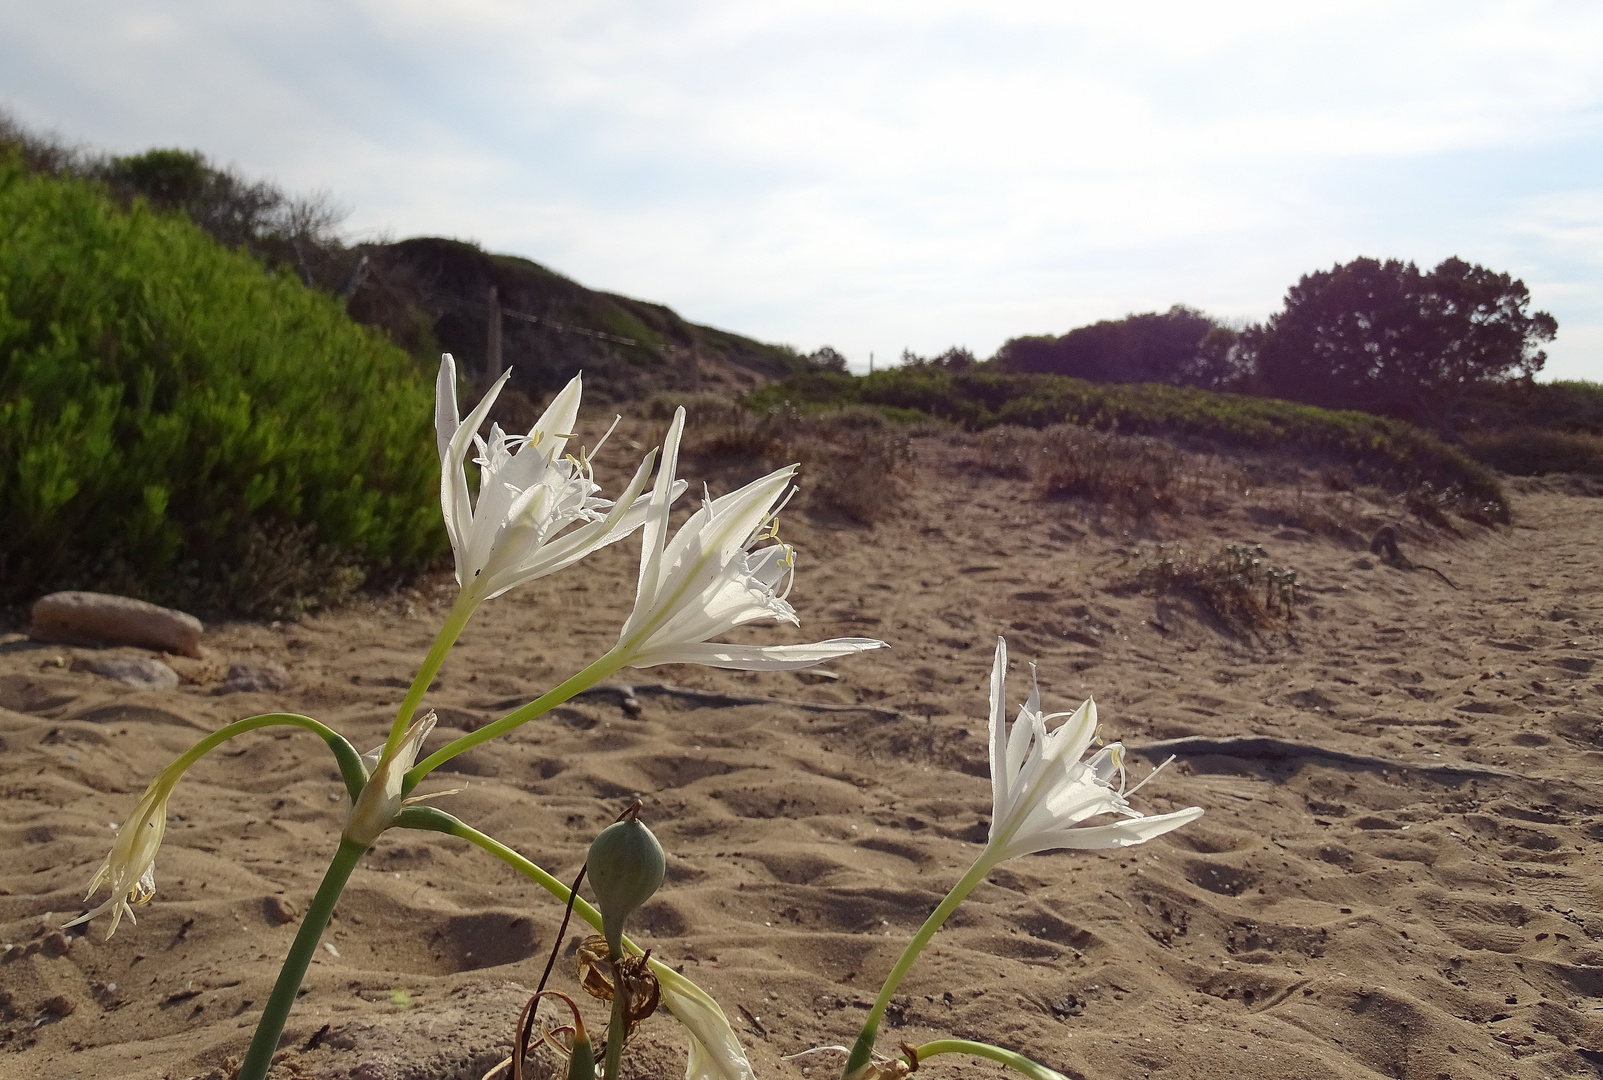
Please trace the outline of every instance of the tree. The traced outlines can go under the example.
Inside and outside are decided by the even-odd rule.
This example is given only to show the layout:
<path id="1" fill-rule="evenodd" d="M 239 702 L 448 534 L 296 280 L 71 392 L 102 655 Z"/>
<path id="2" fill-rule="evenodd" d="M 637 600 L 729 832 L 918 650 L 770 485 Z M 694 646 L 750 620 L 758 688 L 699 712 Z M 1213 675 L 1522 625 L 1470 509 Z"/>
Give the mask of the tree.
<path id="1" fill-rule="evenodd" d="M 1131 383 L 1152 382 L 1220 389 L 1233 380 L 1235 334 L 1199 310 L 1178 304 L 1165 311 L 1136 314 L 1117 320 L 1105 320 L 1069 331 L 1061 336 L 1042 335 L 1009 339 L 998 352 L 994 362 L 1004 371 L 1061 374 L 1101 383 Z"/>
<path id="2" fill-rule="evenodd" d="M 1466 391 L 1478 384 L 1528 377 L 1541 369 L 1546 357 L 1540 346 L 1556 336 L 1557 322 L 1545 312 L 1528 313 L 1530 296 L 1523 282 L 1453 257 L 1425 275 L 1411 262 L 1362 258 L 1302 277 L 1287 293 L 1284 310 L 1248 336 L 1265 389 L 1276 396 L 1330 408 L 1351 408 L 1406 417 L 1452 435 L 1454 414 Z"/>

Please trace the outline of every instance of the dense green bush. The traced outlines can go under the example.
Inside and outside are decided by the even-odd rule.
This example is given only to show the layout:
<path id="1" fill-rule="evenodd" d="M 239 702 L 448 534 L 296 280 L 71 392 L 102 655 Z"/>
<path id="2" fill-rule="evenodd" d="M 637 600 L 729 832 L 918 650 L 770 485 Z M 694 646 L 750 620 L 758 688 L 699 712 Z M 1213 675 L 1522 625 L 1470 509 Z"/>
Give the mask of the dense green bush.
<path id="1" fill-rule="evenodd" d="M 1507 520 L 1507 503 L 1494 474 L 1461 452 L 1408 423 L 1358 412 L 1332 411 L 1276 400 L 1154 384 L 1101 385 L 1056 375 L 1009 374 L 982 370 L 954 371 L 928 366 L 893 369 L 860 377 L 819 372 L 765 387 L 747 400 L 759 412 L 788 401 L 801 408 L 864 404 L 946 418 L 975 430 L 1002 423 L 1041 427 L 1064 422 L 1131 435 L 1164 435 L 1198 446 L 1312 454 L 1348 465 L 1358 479 L 1404 490 L 1427 485 L 1463 513 L 1492 520 Z"/>
<path id="2" fill-rule="evenodd" d="M 186 219 L 137 205 L 125 212 L 97 183 L 29 174 L 14 156 L 0 160 L 0 499 L 8 520 L 0 535 L 0 600 L 15 602 L 61 587 L 114 587 L 160 600 L 267 611 L 324 588 L 306 560 L 328 566 L 328 580 L 350 581 L 352 566 L 414 566 L 442 550 L 428 386 L 406 354 L 343 316 L 335 301 L 216 243 Z M 274 558 L 303 564 L 295 573 L 279 573 Z M 276 596 L 248 595 L 277 580 Z"/>
<path id="3" fill-rule="evenodd" d="M 1582 432 L 1570 432 L 1538 427 L 1524 427 L 1470 436 L 1466 441 L 1466 447 L 1475 458 L 1509 474 L 1531 476 L 1553 473 L 1578 473 L 1603 477 L 1603 436 Z"/>

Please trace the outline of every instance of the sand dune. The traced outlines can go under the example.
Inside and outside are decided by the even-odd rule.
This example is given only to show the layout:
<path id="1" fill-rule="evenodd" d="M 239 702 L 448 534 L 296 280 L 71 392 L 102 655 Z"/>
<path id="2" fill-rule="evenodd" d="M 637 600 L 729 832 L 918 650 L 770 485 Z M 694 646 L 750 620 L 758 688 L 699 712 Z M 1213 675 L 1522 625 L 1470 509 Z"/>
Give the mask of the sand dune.
<path id="1" fill-rule="evenodd" d="M 570 879 L 595 833 L 635 794 L 670 855 L 668 883 L 637 917 L 637 936 L 719 998 L 763 1077 L 826 1077 L 840 1057 L 779 1058 L 816 1045 L 848 1042 L 901 945 L 978 852 L 991 805 L 983 723 L 992 646 L 1005 633 L 1014 659 L 1010 697 L 1022 699 L 1033 660 L 1050 709 L 1096 695 L 1108 735 L 1136 746 L 1184 736 L 1264 736 L 1352 755 L 1268 759 L 1210 754 L 1180 760 L 1136 797 L 1145 811 L 1204 805 L 1202 821 L 1135 850 L 1026 857 L 994 871 L 926 952 L 892 1008 L 883 1046 L 956 1034 L 1013 1047 L 1076 1078 L 1594 1076 L 1603 1060 L 1603 888 L 1598 851 L 1603 732 L 1596 664 L 1603 607 L 1598 501 L 1528 483 L 1510 529 L 1408 535 L 1408 553 L 1450 577 L 1386 566 L 1360 547 L 1287 525 L 1301 489 L 1275 480 L 1221 488 L 1212 512 L 1133 525 L 980 472 L 963 446 L 924 436 L 903 501 L 871 530 L 792 513 L 785 534 L 801 550 L 800 631 L 759 630 L 753 641 L 877 635 L 893 648 L 831 665 L 836 677 L 659 668 L 612 681 L 654 685 L 585 696 L 458 760 L 429 784 L 466 788 L 441 804 Z M 269 708 L 308 712 L 365 747 L 378 743 L 452 592 L 445 581 L 379 602 L 290 624 L 213 626 L 204 660 L 169 659 L 186 681 L 173 693 L 138 692 L 71 666 L 79 651 L 8 636 L 0 646 L 0 1077 L 203 1077 L 240 1052 L 341 826 L 343 788 L 321 742 L 287 728 L 243 737 L 197 765 L 175 798 L 154 901 L 113 937 L 55 928 L 84 909 L 81 890 L 149 777 L 205 730 Z M 500 1057 L 557 929 L 561 908 L 501 864 L 444 836 L 390 832 L 356 872 L 291 1020 L 276 1076 L 391 1080 L 479 1076 Z M 609 645 L 632 600 L 635 544 L 628 541 L 572 571 L 505 596 L 479 614 L 430 695 L 442 741 L 527 701 Z M 1252 638 L 1234 637 L 1188 600 L 1113 587 L 1130 569 L 1121 552 L 1140 539 L 1179 539 L 1199 549 L 1251 538 L 1306 583 L 1297 620 Z M 684 1035 L 666 1015 L 641 1027 L 632 1075 L 682 1076 Z M 281 662 L 293 681 L 278 693 L 217 693 L 230 664 Z M 919 1070 L 937 1078 L 994 1073 L 996 1067 L 946 1056 Z M 1346 507 L 1360 525 L 1388 519 L 1379 499 Z M 779 703 L 711 702 L 676 689 Z"/>

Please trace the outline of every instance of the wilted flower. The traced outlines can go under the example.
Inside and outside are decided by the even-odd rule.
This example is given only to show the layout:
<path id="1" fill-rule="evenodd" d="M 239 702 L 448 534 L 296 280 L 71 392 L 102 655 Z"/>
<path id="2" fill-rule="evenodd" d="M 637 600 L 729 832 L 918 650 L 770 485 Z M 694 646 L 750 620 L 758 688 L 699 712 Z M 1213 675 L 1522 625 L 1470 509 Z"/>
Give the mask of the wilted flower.
<path id="1" fill-rule="evenodd" d="M 436 388 L 436 429 L 441 462 L 441 504 L 454 555 L 458 584 L 477 601 L 488 600 L 518 585 L 558 571 L 598 548 L 626 537 L 644 519 L 645 505 L 633 506 L 651 473 L 649 455 L 616 505 L 600 498 L 587 461 L 562 456 L 576 419 L 582 391 L 581 377 L 575 376 L 552 402 L 526 436 L 508 435 L 493 424 L 487 441 L 476 433 L 511 372 L 500 378 L 464 421 L 458 418 L 455 365 L 448 353 L 442 360 Z M 470 444 L 478 445 L 480 480 L 476 506 L 469 498 L 465 464 Z"/>
<path id="2" fill-rule="evenodd" d="M 182 770 L 169 769 L 158 775 L 145 791 L 132 814 L 118 831 L 112 847 L 89 883 L 86 899 L 92 896 L 103 881 L 109 884 L 112 893 L 102 904 L 66 924 L 64 928 L 87 922 L 108 910 L 112 911 L 112 921 L 106 937 L 112 937 L 124 913 L 137 923 L 131 906 L 149 902 L 155 893 L 153 867 L 155 856 L 164 836 L 168 800 Z"/>
<path id="3" fill-rule="evenodd" d="M 760 646 L 713 642 L 709 639 L 757 619 L 768 618 L 799 625 L 794 609 L 786 600 L 795 565 L 794 549 L 776 540 L 775 515 L 797 467 L 785 467 L 717 499 L 708 498 L 670 540 L 667 535 L 678 449 L 686 412 L 678 409 L 664 444 L 661 466 L 646 510 L 636 605 L 621 632 L 618 649 L 629 666 L 645 667 L 669 663 L 689 663 L 748 670 L 782 670 L 808 667 L 830 659 L 884 646 L 885 642 L 866 638 L 839 638 L 813 644 Z"/>
<path id="4" fill-rule="evenodd" d="M 686 1076 L 687 1080 L 754 1080 L 754 1071 L 727 1018 L 714 999 L 693 982 L 666 965 L 652 959 L 650 965 L 659 982 L 661 1001 L 688 1031 L 690 1039 Z"/>
<path id="5" fill-rule="evenodd" d="M 408 728 L 393 754 L 375 760 L 371 755 L 364 755 L 364 761 L 369 763 L 371 775 L 353 804 L 343 835 L 343 839 L 370 847 L 382 832 L 389 828 L 404 805 L 430 796 L 420 796 L 409 799 L 404 796 L 404 775 L 412 767 L 423 744 L 436 725 L 437 715 L 431 711 L 416 721 Z"/>
<path id="6" fill-rule="evenodd" d="M 988 846 L 981 860 L 993 865 L 1018 856 L 1058 848 L 1090 849 L 1136 845 L 1179 827 L 1203 815 L 1199 806 L 1147 817 L 1130 807 L 1124 785 L 1123 747 L 1118 742 L 1105 747 L 1084 762 L 1080 760 L 1098 730 L 1095 702 L 1088 699 L 1072 714 L 1042 714 L 1039 688 L 1033 681 L 1030 697 L 1020 710 L 1010 732 L 1006 728 L 1005 678 L 1007 662 L 1006 642 L 999 637 L 991 680 L 990 761 L 993 786 L 993 810 Z M 1117 814 L 1126 820 L 1100 825 L 1082 824 L 1101 814 Z M 1049 733 L 1045 722 L 1067 715 L 1070 719 Z M 1117 790 L 1111 783 L 1116 773 L 1120 781 Z"/>

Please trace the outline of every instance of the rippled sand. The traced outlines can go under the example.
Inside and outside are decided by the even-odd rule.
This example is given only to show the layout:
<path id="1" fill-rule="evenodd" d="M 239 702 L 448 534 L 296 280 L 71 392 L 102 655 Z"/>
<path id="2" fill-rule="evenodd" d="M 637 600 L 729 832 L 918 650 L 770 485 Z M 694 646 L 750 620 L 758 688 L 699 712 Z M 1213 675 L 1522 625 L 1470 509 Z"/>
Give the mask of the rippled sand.
<path id="1" fill-rule="evenodd" d="M 720 999 L 763 1077 L 831 1076 L 839 1057 L 779 1058 L 814 1045 L 849 1042 L 898 949 L 979 850 L 990 807 L 984 729 L 986 682 L 995 635 L 1007 634 L 1015 663 L 1009 697 L 1022 700 L 1034 660 L 1050 709 L 1096 694 L 1108 736 L 1136 745 L 1183 736 L 1264 735 L 1352 756 L 1187 757 L 1136 796 L 1143 810 L 1206 806 L 1203 821 L 1133 851 L 1027 857 L 993 872 L 914 968 L 891 1012 L 883 1046 L 956 1034 L 1016 1048 L 1076 1078 L 1592 1076 L 1603 1059 L 1603 888 L 1598 859 L 1603 687 L 1594 670 L 1603 608 L 1599 501 L 1527 484 L 1512 529 L 1405 537 L 1405 552 L 1451 577 L 1385 566 L 1356 544 L 1285 526 L 1305 493 L 1289 483 L 1220 484 L 1213 511 L 1137 524 L 1034 498 L 1027 484 L 978 472 L 964 448 L 924 436 L 903 500 L 871 530 L 793 512 L 785 536 L 801 549 L 800 632 L 762 630 L 755 641 L 879 635 L 893 648 L 831 665 L 838 678 L 666 668 L 628 674 L 639 709 L 617 692 L 586 696 L 457 761 L 429 785 L 466 787 L 441 804 L 570 879 L 594 834 L 636 794 L 670 855 L 668 883 L 637 919 L 638 936 Z M 364 749 L 379 741 L 450 594 L 438 581 L 406 595 L 288 625 L 213 626 L 206 660 L 169 659 L 187 681 L 174 693 L 137 692 L 70 666 L 75 650 L 1 637 L 0 653 L 0 1076 L 191 1078 L 242 1052 L 280 961 L 342 824 L 342 786 L 320 741 L 287 729 L 245 736 L 198 764 L 175 798 L 154 901 L 113 937 L 54 928 L 82 910 L 82 889 L 148 777 L 202 733 L 243 715 L 280 708 L 319 716 Z M 291 1019 L 276 1077 L 479 1078 L 500 1057 L 555 935 L 561 908 L 505 866 L 447 837 L 398 831 L 383 838 L 353 879 Z M 484 608 L 431 693 L 442 741 L 518 706 L 609 646 L 631 602 L 637 546 L 628 541 L 560 577 L 529 586 Z M 1209 549 L 1226 540 L 1255 539 L 1307 584 L 1297 620 L 1248 640 L 1230 635 L 1188 601 L 1117 589 L 1129 531 Z M 682 1076 L 683 1034 L 664 1016 L 639 1031 L 635 1075 Z M 216 694 L 231 663 L 282 662 L 294 681 L 280 693 Z M 992 1074 L 996 1068 L 947 1056 L 919 1070 L 934 1077 Z M 1384 521 L 1395 507 L 1346 499 L 1358 526 Z M 674 690 L 778 701 L 732 704 Z"/>

